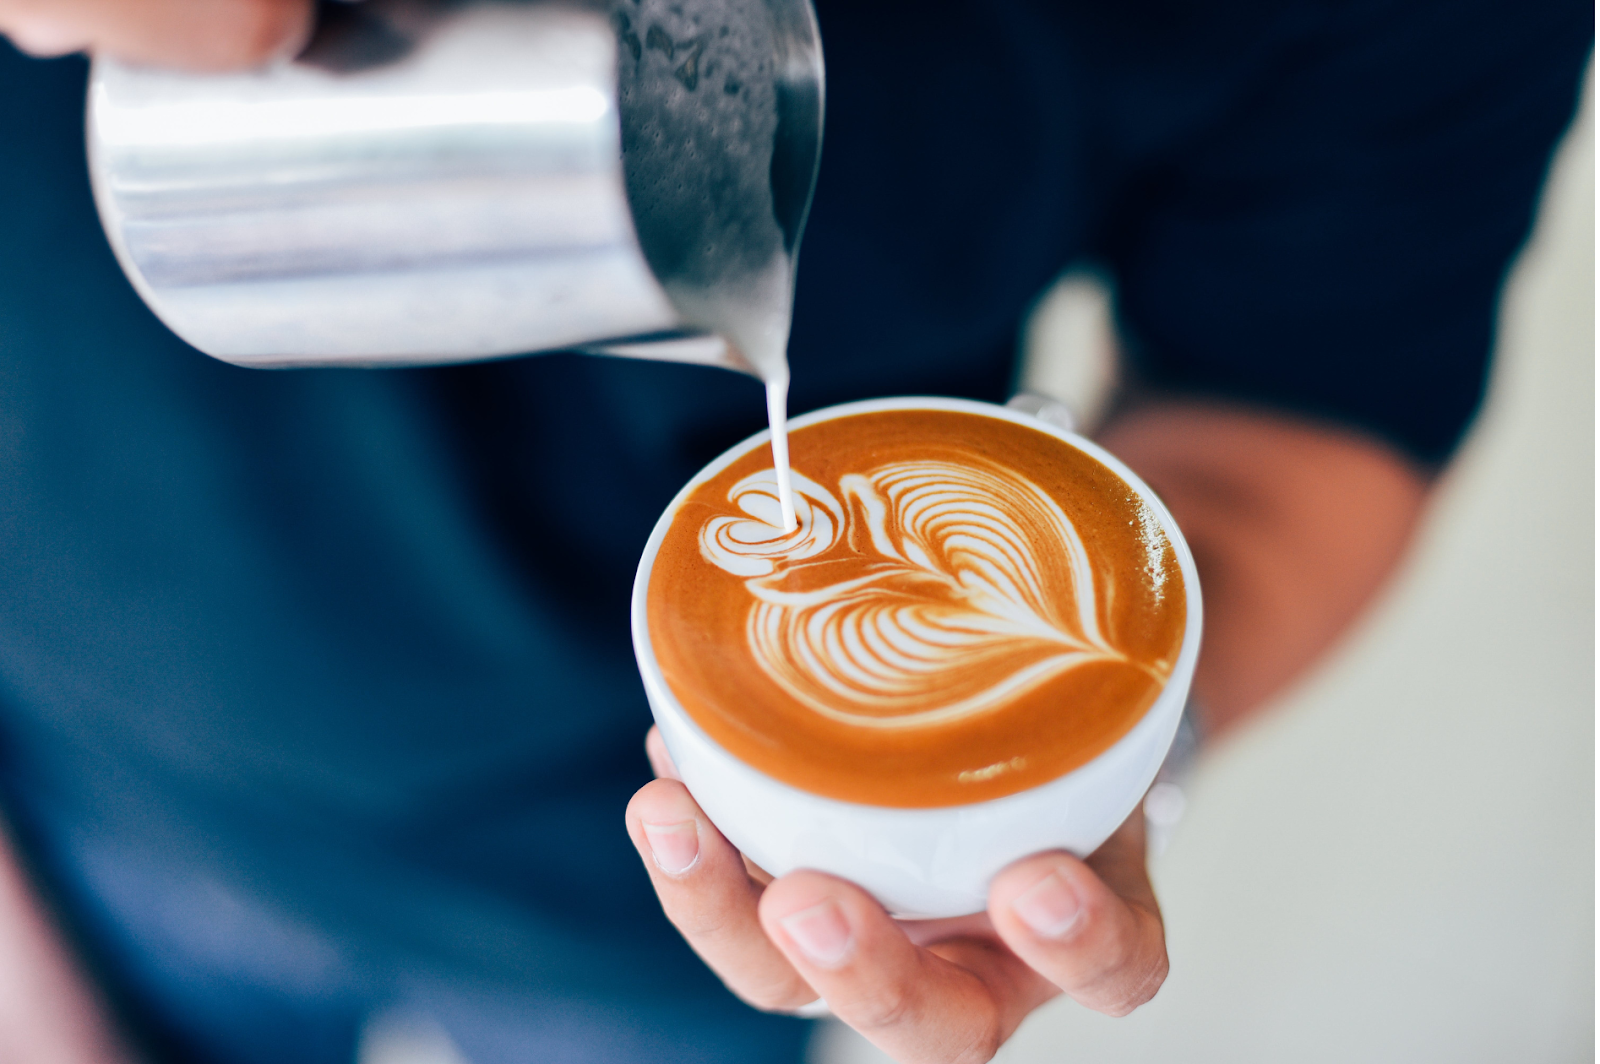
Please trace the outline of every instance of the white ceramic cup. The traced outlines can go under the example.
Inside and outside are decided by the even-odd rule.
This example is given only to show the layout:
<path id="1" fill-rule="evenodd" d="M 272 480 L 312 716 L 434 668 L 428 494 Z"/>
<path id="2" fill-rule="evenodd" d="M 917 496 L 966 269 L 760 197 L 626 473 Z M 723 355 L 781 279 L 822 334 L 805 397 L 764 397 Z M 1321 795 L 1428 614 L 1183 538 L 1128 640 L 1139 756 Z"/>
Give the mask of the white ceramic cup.
<path id="1" fill-rule="evenodd" d="M 636 655 L 651 709 L 683 782 L 710 819 L 750 860 L 776 877 L 806 867 L 852 880 L 873 894 L 892 914 L 909 919 L 973 914 L 986 908 L 989 880 L 1006 865 L 1036 851 L 1063 849 L 1083 857 L 1095 850 L 1136 807 L 1158 771 L 1178 727 L 1197 659 L 1201 629 L 1201 595 L 1192 556 L 1175 522 L 1155 494 L 1123 464 L 1094 443 L 1017 410 L 966 400 L 914 397 L 862 401 L 828 408 L 791 420 L 791 429 L 861 413 L 915 409 L 958 411 L 1015 423 L 1063 440 L 1101 462 L 1129 484 L 1154 511 L 1174 548 L 1186 592 L 1187 619 L 1181 648 L 1171 678 L 1143 718 L 1112 747 L 1088 763 L 1049 782 L 1012 795 L 967 805 L 929 808 L 880 807 L 842 801 L 806 792 L 762 774 L 719 746 L 688 715 L 666 683 L 652 649 L 647 620 L 647 594 L 653 563 L 678 509 L 697 487 L 755 448 L 769 446 L 767 431 L 748 438 L 712 462 L 682 489 L 659 520 L 643 552 L 632 594 L 632 630 Z"/>

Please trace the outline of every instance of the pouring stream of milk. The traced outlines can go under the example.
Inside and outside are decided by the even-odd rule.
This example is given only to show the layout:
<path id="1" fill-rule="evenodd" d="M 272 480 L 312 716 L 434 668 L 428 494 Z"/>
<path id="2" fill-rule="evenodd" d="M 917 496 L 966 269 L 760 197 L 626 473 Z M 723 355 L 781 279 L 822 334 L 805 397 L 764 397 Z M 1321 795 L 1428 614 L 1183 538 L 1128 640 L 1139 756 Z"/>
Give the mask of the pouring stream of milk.
<path id="1" fill-rule="evenodd" d="M 745 300 L 735 301 L 736 312 L 723 318 L 723 334 L 739 348 L 765 386 L 772 455 L 779 494 L 781 527 L 787 533 L 797 527 L 788 450 L 787 425 L 787 401 L 790 376 L 786 352 L 792 317 L 792 261 L 785 255 L 773 261 Z"/>
<path id="2" fill-rule="evenodd" d="M 790 376 L 786 352 L 792 317 L 792 292 L 793 262 L 787 255 L 776 256 L 742 300 L 736 297 L 723 307 L 720 315 L 723 335 L 737 346 L 765 386 L 772 455 L 779 494 L 781 527 L 787 533 L 797 527 L 788 450 L 787 425 L 787 400 Z"/>
<path id="3" fill-rule="evenodd" d="M 792 309 L 795 257 L 814 178 L 820 122 L 819 84 L 795 96 L 781 69 L 786 50 L 769 0 L 633 0 L 625 5 L 619 1 L 612 12 L 619 40 L 619 116 L 625 175 L 634 222 L 646 259 L 688 325 L 720 334 L 731 348 L 728 366 L 749 372 L 764 382 L 784 529 L 796 527 L 788 459 L 786 414 L 789 373 L 786 356 Z M 810 121 L 786 126 L 807 114 Z"/>
<path id="4" fill-rule="evenodd" d="M 784 532 L 791 531 L 797 526 L 788 451 L 787 424 L 787 400 L 790 376 L 786 353 L 792 318 L 793 259 L 780 251 L 754 276 L 714 289 L 684 286 L 669 280 L 666 287 L 681 308 L 722 336 L 736 354 L 735 361 L 764 383 L 773 457 L 780 502 L 780 518 Z"/>
<path id="5" fill-rule="evenodd" d="M 786 371 L 782 379 L 766 381 L 767 408 L 771 435 L 771 447 L 777 479 L 781 511 L 782 528 L 786 532 L 793 531 L 797 525 L 788 452 L 786 408 L 787 404 L 788 376 Z"/>

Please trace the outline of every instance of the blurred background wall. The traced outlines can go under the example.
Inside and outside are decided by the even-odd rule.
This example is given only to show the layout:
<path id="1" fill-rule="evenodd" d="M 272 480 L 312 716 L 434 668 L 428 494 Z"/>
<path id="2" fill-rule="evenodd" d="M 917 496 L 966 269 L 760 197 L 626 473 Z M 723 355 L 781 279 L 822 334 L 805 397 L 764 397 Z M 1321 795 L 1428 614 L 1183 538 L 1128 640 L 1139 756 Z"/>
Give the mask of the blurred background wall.
<path id="1" fill-rule="evenodd" d="M 1187 790 L 1187 812 L 1152 868 L 1167 920 L 1172 970 L 1157 999 L 1128 1018 L 1112 1021 L 1060 999 L 1034 1016 L 998 1057 L 1003 1064 L 1056 1062 L 1556 1062 L 1594 1059 L 1595 629 L 1594 133 L 1592 71 L 1584 109 L 1556 159 L 1534 237 L 1511 274 L 1502 309 L 1497 370 L 1486 411 L 1438 490 L 1431 517 L 1403 573 L 1369 617 L 1320 668 L 1258 723 L 1206 753 Z M 1078 279 L 1046 299 L 1032 329 L 1026 385 L 1093 413 L 1113 374 L 1104 293 Z M 879 1064 L 887 1058 L 835 1023 L 814 1042 L 814 1064 Z"/>

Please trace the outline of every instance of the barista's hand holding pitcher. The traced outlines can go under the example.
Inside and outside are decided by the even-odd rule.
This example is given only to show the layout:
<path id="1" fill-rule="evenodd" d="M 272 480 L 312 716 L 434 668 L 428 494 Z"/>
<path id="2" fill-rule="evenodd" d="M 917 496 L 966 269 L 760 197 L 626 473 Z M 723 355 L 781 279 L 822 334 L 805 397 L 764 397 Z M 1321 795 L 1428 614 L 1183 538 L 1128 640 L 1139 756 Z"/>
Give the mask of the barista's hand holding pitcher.
<path id="1" fill-rule="evenodd" d="M 299 51 L 313 26 L 311 0 L 0 0 L 0 32 L 23 50 L 44 57 L 80 51 L 109 54 L 128 62 L 200 71 L 230 70 L 254 65 Z"/>
<path id="2" fill-rule="evenodd" d="M 802 870 L 766 884 L 717 830 L 678 780 L 658 732 L 653 728 L 646 746 L 659 778 L 636 793 L 627 810 L 627 824 L 668 916 L 694 949 L 737 995 L 760 1008 L 787 1012 L 823 998 L 833 1013 L 890 1055 L 907 1064 L 988 1060 L 1033 1009 L 1063 991 L 1088 1008 L 1122 1016 L 1152 998 L 1166 977 L 1168 964 L 1160 912 L 1145 869 L 1144 824 L 1138 811 L 1086 862 L 1060 852 L 1039 854 L 1014 863 L 993 880 L 987 916 L 898 924 L 863 889 L 825 874 Z"/>

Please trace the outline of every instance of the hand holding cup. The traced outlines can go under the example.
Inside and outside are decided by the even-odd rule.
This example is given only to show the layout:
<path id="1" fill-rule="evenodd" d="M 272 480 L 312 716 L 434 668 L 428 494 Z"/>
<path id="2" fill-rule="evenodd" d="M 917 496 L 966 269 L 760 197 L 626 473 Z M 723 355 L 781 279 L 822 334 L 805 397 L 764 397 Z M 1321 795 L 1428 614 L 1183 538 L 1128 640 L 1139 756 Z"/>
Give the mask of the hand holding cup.
<path id="1" fill-rule="evenodd" d="M 670 919 L 735 992 L 762 1008 L 805 1012 L 819 1000 L 899 1060 L 986 1060 L 1034 1007 L 1063 990 L 1090 1008 L 1121 1015 L 1154 995 L 1167 970 L 1161 919 L 1144 868 L 1143 818 L 1136 811 L 1176 732 L 1198 651 L 1201 601 L 1192 558 L 1166 508 L 1125 466 L 1093 444 L 1014 411 L 952 399 L 873 400 L 808 415 L 791 423 L 800 525 L 788 530 L 772 519 L 772 471 L 762 466 L 762 436 L 739 445 L 694 478 L 668 509 L 646 549 L 634 590 L 634 645 L 657 724 L 648 745 L 660 778 L 634 796 L 627 824 Z"/>
<path id="2" fill-rule="evenodd" d="M 732 991 L 757 1008 L 798 1012 L 818 1001 L 897 1061 L 920 1064 L 987 1061 L 1032 1010 L 1064 991 L 1082 1005 L 1110 1015 L 1123 1015 L 1155 996 L 1169 969 L 1161 915 L 1145 869 L 1144 823 L 1137 809 L 1087 861 L 1060 851 L 1031 855 L 1003 869 L 991 882 L 987 912 L 978 915 L 926 921 L 895 921 L 867 891 L 833 875 L 801 869 L 774 881 L 746 863 L 679 782 L 659 732 L 652 729 L 646 746 L 660 778 L 640 790 L 627 808 L 627 826 L 669 919 Z"/>

